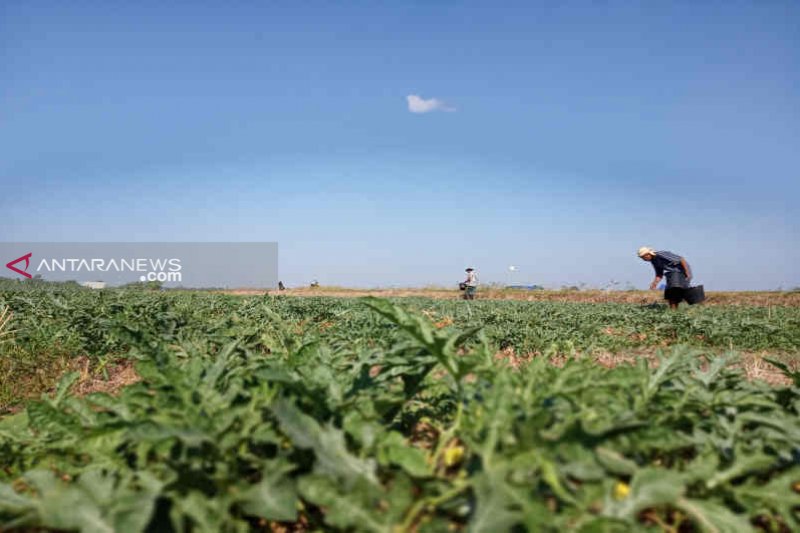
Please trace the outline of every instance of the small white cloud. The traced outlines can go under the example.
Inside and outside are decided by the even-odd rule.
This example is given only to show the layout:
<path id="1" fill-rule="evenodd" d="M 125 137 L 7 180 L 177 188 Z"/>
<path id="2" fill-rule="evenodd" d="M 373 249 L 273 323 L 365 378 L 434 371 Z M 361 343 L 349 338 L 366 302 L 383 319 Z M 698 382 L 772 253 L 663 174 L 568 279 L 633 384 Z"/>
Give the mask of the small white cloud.
<path id="1" fill-rule="evenodd" d="M 424 99 L 418 95 L 412 95 L 407 95 L 408 108 L 410 112 L 422 114 L 437 111 L 452 112 L 456 109 L 447 105 L 442 101 L 435 98 Z"/>

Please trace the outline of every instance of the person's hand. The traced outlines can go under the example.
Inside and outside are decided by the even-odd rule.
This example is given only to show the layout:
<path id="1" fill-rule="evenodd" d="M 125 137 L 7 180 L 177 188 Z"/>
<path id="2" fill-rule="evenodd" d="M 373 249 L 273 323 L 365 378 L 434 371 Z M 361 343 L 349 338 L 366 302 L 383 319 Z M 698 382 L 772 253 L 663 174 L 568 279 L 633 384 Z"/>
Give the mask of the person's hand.
<path id="1" fill-rule="evenodd" d="M 657 281 L 656 283 L 655 281 L 651 283 L 649 289 L 651 290 L 655 290 L 657 287 Z"/>

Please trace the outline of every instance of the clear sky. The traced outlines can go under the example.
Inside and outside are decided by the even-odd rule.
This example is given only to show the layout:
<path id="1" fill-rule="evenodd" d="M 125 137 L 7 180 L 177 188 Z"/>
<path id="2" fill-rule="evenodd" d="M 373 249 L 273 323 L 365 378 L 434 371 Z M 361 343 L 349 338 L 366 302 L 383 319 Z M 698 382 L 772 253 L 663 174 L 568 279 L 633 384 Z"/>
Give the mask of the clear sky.
<path id="1" fill-rule="evenodd" d="M 647 245 L 685 255 L 708 289 L 770 289 L 800 286 L 800 2 L 521 2 L 517 4 L 488 2 L 34 2 L 7 0 L 0 3 L 0 241 L 279 241 L 281 278 L 288 286 L 310 282 L 356 286 L 455 284 L 466 266 L 477 267 L 482 282 L 603 285 L 611 280 L 647 287 L 653 270 L 634 256 L 638 246 Z M 511 280 L 508 265 L 519 267 Z"/>

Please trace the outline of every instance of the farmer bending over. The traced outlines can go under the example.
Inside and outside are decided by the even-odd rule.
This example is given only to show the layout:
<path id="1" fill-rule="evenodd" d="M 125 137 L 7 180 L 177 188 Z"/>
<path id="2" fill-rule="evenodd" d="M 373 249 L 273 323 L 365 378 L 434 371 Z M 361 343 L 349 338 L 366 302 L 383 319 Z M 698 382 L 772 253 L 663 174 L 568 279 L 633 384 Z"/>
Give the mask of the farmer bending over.
<path id="1" fill-rule="evenodd" d="M 638 251 L 638 255 L 641 259 L 652 263 L 655 273 L 655 278 L 650 286 L 650 290 L 655 290 L 665 273 L 667 280 L 664 298 L 668 300 L 671 309 L 677 309 L 678 305 L 685 297 L 686 290 L 689 289 L 689 282 L 692 277 L 691 270 L 685 258 L 668 251 L 657 251 L 648 247 L 641 247 Z"/>

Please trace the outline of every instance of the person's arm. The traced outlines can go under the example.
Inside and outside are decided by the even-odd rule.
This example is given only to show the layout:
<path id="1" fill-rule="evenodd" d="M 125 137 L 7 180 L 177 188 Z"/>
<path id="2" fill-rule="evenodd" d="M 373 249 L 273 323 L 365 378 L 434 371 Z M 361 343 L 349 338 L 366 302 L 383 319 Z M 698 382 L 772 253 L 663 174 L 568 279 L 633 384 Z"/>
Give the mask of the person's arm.
<path id="1" fill-rule="evenodd" d="M 687 278 L 687 280 L 691 280 L 692 276 L 692 274 L 689 266 L 686 260 L 682 257 L 681 256 L 680 263 L 681 265 Z"/>
<path id="2" fill-rule="evenodd" d="M 655 273 L 655 277 L 653 281 L 650 285 L 650 290 L 655 290 L 663 277 L 663 266 L 657 265 L 653 262 L 653 266 Z"/>

